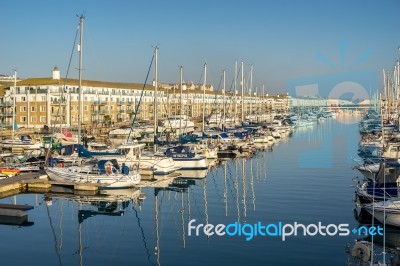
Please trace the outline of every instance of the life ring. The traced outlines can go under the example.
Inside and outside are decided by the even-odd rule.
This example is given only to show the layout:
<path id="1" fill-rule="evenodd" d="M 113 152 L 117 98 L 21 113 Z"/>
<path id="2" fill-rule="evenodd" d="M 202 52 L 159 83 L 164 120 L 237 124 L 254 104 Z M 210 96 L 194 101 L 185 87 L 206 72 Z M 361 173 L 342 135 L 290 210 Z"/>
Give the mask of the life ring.
<path id="1" fill-rule="evenodd" d="M 106 174 L 111 174 L 112 172 L 112 166 L 111 165 L 107 165 L 106 167 L 105 165 Z"/>
<path id="2" fill-rule="evenodd" d="M 371 250 L 369 246 L 368 246 L 363 242 L 359 242 L 352 248 L 351 255 L 354 257 L 360 258 L 362 261 L 367 262 L 370 260 L 371 254 Z"/>

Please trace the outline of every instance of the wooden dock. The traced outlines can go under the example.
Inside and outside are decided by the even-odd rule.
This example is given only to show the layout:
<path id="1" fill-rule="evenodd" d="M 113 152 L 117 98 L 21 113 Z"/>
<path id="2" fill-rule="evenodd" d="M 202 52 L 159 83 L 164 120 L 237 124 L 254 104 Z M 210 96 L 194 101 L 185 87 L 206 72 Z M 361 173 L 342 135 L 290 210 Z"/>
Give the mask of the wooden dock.
<path id="1" fill-rule="evenodd" d="M 24 205 L 4 204 L 0 204 L 0 224 L 15 225 L 32 225 L 32 223 L 28 222 L 28 215 L 27 211 L 32 209 L 35 207 L 28 205 Z"/>
<path id="2" fill-rule="evenodd" d="M 5 178 L 0 180 L 0 198 L 2 198 L 14 195 L 21 193 L 43 193 L 51 191 L 53 186 L 66 187 L 72 190 L 77 191 L 89 191 L 98 192 L 98 184 L 87 184 L 66 182 L 54 181 L 48 180 L 46 173 L 42 171 L 37 172 L 29 173 L 24 173 L 13 177 Z"/>
<path id="3" fill-rule="evenodd" d="M 99 190 L 99 185 L 96 183 L 76 183 L 57 181 L 50 181 L 44 171 L 38 171 L 40 172 L 24 173 L 13 177 L 5 178 L 0 180 L 0 199 L 22 193 L 41 193 L 65 191 L 76 194 L 80 194 L 89 195 L 87 194 L 95 195 Z M 179 173 L 173 173 L 166 176 L 157 176 L 156 178 L 147 176 L 143 176 L 142 181 L 135 187 L 141 188 L 145 187 L 164 188 L 169 186 L 175 178 L 182 175 Z"/>

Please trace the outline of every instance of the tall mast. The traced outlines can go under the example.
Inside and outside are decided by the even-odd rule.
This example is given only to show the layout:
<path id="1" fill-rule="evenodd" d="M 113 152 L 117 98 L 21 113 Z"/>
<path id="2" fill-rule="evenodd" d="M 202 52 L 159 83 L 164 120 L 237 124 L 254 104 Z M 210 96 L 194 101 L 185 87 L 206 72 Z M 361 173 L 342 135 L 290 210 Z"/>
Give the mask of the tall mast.
<path id="1" fill-rule="evenodd" d="M 221 129 L 224 129 L 225 119 L 226 110 L 225 109 L 225 101 L 226 85 L 226 72 L 227 71 L 223 70 L 223 111 L 222 122 L 223 128 Z"/>
<path id="2" fill-rule="evenodd" d="M 259 109 L 260 104 L 259 106 L 258 92 L 258 88 L 256 85 L 255 90 L 255 94 L 254 92 L 255 100 L 255 112 L 256 120 L 258 123 L 259 112 L 260 114 Z"/>
<path id="3" fill-rule="evenodd" d="M 202 130 L 204 133 L 205 129 L 205 112 L 206 108 L 205 110 L 206 105 L 205 98 L 206 82 L 207 66 L 206 62 L 204 65 L 204 73 L 203 90 L 203 108 L 202 125 Z"/>
<path id="4" fill-rule="evenodd" d="M 183 83 L 183 68 L 184 67 L 180 66 L 180 121 L 179 119 L 180 123 L 180 127 L 179 134 L 181 134 L 182 128 L 182 107 L 183 109 L 182 100 Z"/>
<path id="5" fill-rule="evenodd" d="M 242 110 L 241 115 L 241 122 L 245 121 L 244 120 L 244 75 L 243 64 L 243 60 L 241 63 L 241 105 L 242 103 L 241 112 Z"/>
<path id="6" fill-rule="evenodd" d="M 13 108 L 12 112 L 13 116 L 12 126 L 12 139 L 14 139 L 15 132 L 15 128 L 16 120 L 15 122 L 16 116 L 16 88 L 17 72 L 18 71 L 14 70 L 14 81 L 13 98 Z M 29 110 L 28 111 L 29 113 Z"/>
<path id="7" fill-rule="evenodd" d="M 265 91 L 265 87 L 263 83 L 262 90 L 262 94 L 261 99 L 262 97 L 260 112 L 262 115 L 263 118 L 264 116 L 264 111 L 263 111 L 265 103 L 264 100 L 265 102 L 265 93 L 264 95 Z"/>
<path id="8" fill-rule="evenodd" d="M 83 31 L 83 25 L 84 17 L 82 14 L 80 17 L 80 22 L 79 26 L 80 32 L 80 41 L 78 46 L 79 58 L 79 69 L 78 67 L 79 73 L 79 89 L 78 108 L 78 145 L 82 144 L 81 143 L 81 130 L 82 132 L 81 123 L 83 117 L 82 94 L 82 59 Z"/>
<path id="9" fill-rule="evenodd" d="M 158 94 L 157 96 L 158 80 L 158 47 L 156 46 L 154 50 L 155 58 L 154 80 L 154 121 L 154 136 L 156 136 L 157 132 L 157 111 L 158 105 L 157 107 L 157 102 Z M 155 142 L 154 143 L 154 152 L 158 151 L 157 150 L 157 146 Z"/>
<path id="10" fill-rule="evenodd" d="M 237 61 L 235 61 L 235 66 L 234 83 L 234 101 L 235 99 L 234 108 L 234 124 L 236 124 L 237 108 Z"/>
<path id="11" fill-rule="evenodd" d="M 250 94 L 249 92 L 250 96 L 250 117 L 252 114 L 252 100 L 253 102 L 252 93 L 253 93 L 252 90 L 253 74 L 253 65 L 251 65 L 250 76 L 250 88 L 249 90 Z"/>

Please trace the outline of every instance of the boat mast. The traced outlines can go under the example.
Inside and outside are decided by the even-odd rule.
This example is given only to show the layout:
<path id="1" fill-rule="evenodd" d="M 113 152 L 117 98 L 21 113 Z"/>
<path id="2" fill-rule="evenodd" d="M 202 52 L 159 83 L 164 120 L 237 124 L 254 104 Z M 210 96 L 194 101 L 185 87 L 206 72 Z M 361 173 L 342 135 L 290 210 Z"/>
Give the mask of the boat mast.
<path id="1" fill-rule="evenodd" d="M 245 121 L 244 120 L 244 75 L 243 64 L 243 60 L 241 63 L 241 106 L 242 104 L 241 109 L 241 122 Z"/>
<path id="2" fill-rule="evenodd" d="M 80 17 L 79 30 L 80 28 L 80 41 L 78 46 L 79 58 L 79 69 L 78 67 L 79 73 L 79 89 L 78 108 L 78 145 L 82 144 L 81 143 L 81 133 L 82 129 L 81 126 L 81 122 L 83 114 L 82 97 L 82 59 L 83 31 L 83 25 L 84 17 L 82 14 Z"/>
<path id="3" fill-rule="evenodd" d="M 256 122 L 258 122 L 259 114 L 259 107 L 258 92 L 258 85 L 257 87 L 256 85 L 254 94 L 255 98 L 254 96 L 255 102 L 254 101 L 255 108 L 255 118 Z"/>
<path id="4" fill-rule="evenodd" d="M 235 102 L 234 109 L 234 124 L 236 124 L 237 108 L 237 61 L 235 61 L 235 67 L 234 84 L 234 98 Z"/>
<path id="5" fill-rule="evenodd" d="M 182 107 L 183 109 L 182 100 L 183 83 L 183 68 L 184 67 L 180 66 L 180 117 L 179 121 L 180 123 L 179 128 L 180 126 L 179 130 L 179 134 L 181 134 L 182 128 Z"/>
<path id="6" fill-rule="evenodd" d="M 13 98 L 13 108 L 12 112 L 13 116 L 12 127 L 12 139 L 14 139 L 15 132 L 15 128 L 16 120 L 15 122 L 16 116 L 16 86 L 17 72 L 18 71 L 14 70 L 14 81 Z"/>
<path id="7" fill-rule="evenodd" d="M 158 94 L 157 96 L 158 78 L 158 47 L 156 46 L 154 50 L 155 57 L 155 61 L 154 80 L 154 134 L 156 137 L 157 131 L 157 107 L 158 109 L 157 102 Z M 154 143 L 154 152 L 158 151 L 157 150 L 157 146 L 155 142 Z"/>
<path id="8" fill-rule="evenodd" d="M 206 105 L 205 98 L 206 82 L 207 66 L 206 62 L 204 65 L 204 72 L 203 89 L 203 108 L 202 125 L 202 130 L 204 133 L 205 129 L 205 112 L 206 108 L 205 110 Z"/>
<path id="9" fill-rule="evenodd" d="M 261 102 L 260 105 L 260 113 L 262 116 L 263 119 L 264 117 L 264 110 L 263 110 L 265 106 L 265 96 L 264 98 L 265 94 L 264 95 L 265 91 L 265 87 L 263 83 L 262 88 Z"/>
<path id="10" fill-rule="evenodd" d="M 252 115 L 252 103 L 253 99 L 252 95 L 252 91 L 253 75 L 253 65 L 251 65 L 250 76 L 250 87 L 249 91 L 250 97 L 250 118 Z"/>
<path id="11" fill-rule="evenodd" d="M 225 120 L 226 110 L 225 101 L 226 85 L 226 72 L 227 71 L 223 70 L 223 109 L 222 126 L 222 130 L 224 130 Z"/>

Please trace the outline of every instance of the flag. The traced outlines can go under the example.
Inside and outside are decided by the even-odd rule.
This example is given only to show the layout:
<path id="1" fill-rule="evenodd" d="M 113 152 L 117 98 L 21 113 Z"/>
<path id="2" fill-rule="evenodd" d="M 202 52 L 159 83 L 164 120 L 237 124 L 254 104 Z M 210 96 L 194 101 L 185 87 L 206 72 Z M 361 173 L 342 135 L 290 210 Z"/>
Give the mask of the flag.
<path id="1" fill-rule="evenodd" d="M 16 120 L 17 119 L 14 119 L 13 128 L 13 130 L 18 130 L 18 126 Z"/>

